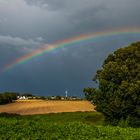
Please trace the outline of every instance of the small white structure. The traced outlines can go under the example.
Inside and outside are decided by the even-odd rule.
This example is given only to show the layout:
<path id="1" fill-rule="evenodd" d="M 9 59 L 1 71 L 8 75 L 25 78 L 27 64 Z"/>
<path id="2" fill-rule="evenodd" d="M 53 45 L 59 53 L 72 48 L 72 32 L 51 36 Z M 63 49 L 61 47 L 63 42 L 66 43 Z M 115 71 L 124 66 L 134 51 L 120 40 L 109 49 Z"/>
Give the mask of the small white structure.
<path id="1" fill-rule="evenodd" d="M 20 100 L 27 100 L 29 98 L 25 96 L 18 96 L 16 97 Z"/>
<path id="2" fill-rule="evenodd" d="M 52 101 L 53 100 L 56 99 L 56 96 L 51 96 Z"/>
<path id="3" fill-rule="evenodd" d="M 65 97 L 61 97 L 61 100 L 65 100 Z"/>

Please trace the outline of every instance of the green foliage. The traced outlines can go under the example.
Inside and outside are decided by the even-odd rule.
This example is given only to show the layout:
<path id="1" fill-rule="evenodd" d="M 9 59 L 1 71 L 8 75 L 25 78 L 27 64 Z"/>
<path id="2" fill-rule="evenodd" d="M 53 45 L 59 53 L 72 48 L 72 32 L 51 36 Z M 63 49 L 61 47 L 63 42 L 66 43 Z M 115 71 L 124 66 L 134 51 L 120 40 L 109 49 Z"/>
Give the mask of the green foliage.
<path id="1" fill-rule="evenodd" d="M 28 97 L 32 97 L 34 96 L 30 93 L 23 93 L 22 96 Z"/>
<path id="2" fill-rule="evenodd" d="M 39 99 L 45 100 L 47 99 L 43 96 L 42 95 Z"/>
<path id="3" fill-rule="evenodd" d="M 57 95 L 56 98 L 56 100 L 61 100 L 61 96 Z"/>
<path id="4" fill-rule="evenodd" d="M 10 113 L 2 112 L 1 114 L 0 112 L 0 117 L 4 117 L 8 118 L 9 116 L 9 118 L 14 117 L 21 117 L 21 115 L 19 114 Z"/>
<path id="5" fill-rule="evenodd" d="M 87 119 L 96 117 L 96 122 L 97 120 L 99 121 L 101 117 L 102 119 L 102 114 L 95 112 L 89 112 L 81 113 L 83 112 L 79 112 L 75 113 L 66 113 L 50 114 L 46 115 L 24 116 L 14 116 L 11 114 L 12 117 L 7 116 L 0 116 L 0 139 L 5 140 L 14 140 L 12 139 L 19 140 L 45 140 L 98 140 L 105 140 L 103 139 L 110 140 L 130 140 L 139 139 L 140 137 L 140 129 L 128 128 L 122 128 L 118 127 L 106 126 L 94 125 L 94 119 L 93 123 L 87 121 Z"/>
<path id="6" fill-rule="evenodd" d="M 127 47 L 119 49 L 112 54 L 110 54 L 104 62 L 102 69 L 98 70 L 96 75 L 96 79 L 99 83 L 99 88 L 95 90 L 92 96 L 93 101 L 96 106 L 96 109 L 104 114 L 106 118 L 106 121 L 114 125 L 118 124 L 122 118 L 127 121 L 130 126 L 132 126 L 136 127 L 140 126 L 140 42 L 136 42 L 138 43 L 134 43 Z"/>
<path id="7" fill-rule="evenodd" d="M 83 93 L 84 91 L 86 99 L 90 101 L 93 100 L 93 95 L 95 91 L 95 88 L 91 88 L 87 87 L 89 88 L 84 88 Z"/>
<path id="8" fill-rule="evenodd" d="M 129 118 L 125 119 L 121 118 L 119 122 L 118 121 L 118 126 L 119 126 L 123 128 L 125 128 L 129 127 Z"/>
<path id="9" fill-rule="evenodd" d="M 12 101 L 17 99 L 17 93 L 10 92 L 6 92 L 1 94 L 0 95 L 0 105 L 3 104 L 14 102 Z"/>

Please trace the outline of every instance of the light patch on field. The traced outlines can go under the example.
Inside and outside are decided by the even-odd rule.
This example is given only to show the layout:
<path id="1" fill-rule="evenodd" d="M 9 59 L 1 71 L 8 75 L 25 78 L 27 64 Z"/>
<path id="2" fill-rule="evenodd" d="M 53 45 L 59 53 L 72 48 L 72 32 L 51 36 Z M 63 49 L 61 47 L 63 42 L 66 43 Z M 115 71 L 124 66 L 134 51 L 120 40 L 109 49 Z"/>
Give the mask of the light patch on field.
<path id="1" fill-rule="evenodd" d="M 94 107 L 90 102 L 86 101 L 52 101 L 34 100 L 24 100 L 22 101 L 17 101 L 14 103 L 9 104 L 5 105 L 0 105 L 0 112 L 15 113 L 23 115 L 27 115 L 40 114 L 54 113 L 65 112 L 75 112 L 79 111 L 83 112 L 88 111 L 95 111 Z"/>

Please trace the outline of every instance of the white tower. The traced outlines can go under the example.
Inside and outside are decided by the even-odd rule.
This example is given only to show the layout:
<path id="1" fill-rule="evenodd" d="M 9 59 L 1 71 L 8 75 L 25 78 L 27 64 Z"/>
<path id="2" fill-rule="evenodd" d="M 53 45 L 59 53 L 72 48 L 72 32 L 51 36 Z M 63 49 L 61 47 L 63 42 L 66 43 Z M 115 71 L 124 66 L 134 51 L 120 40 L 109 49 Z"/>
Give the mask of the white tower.
<path id="1" fill-rule="evenodd" d="M 66 89 L 65 94 L 66 99 L 68 96 L 68 91 Z"/>

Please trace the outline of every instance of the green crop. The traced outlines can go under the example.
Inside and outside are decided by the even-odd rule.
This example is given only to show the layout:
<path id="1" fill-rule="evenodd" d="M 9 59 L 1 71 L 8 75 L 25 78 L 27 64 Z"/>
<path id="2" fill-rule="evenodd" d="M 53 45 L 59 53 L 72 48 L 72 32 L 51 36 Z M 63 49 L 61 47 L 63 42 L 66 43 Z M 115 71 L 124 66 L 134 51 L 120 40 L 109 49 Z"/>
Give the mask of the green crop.
<path id="1" fill-rule="evenodd" d="M 95 139 L 104 140 L 104 139 L 111 140 L 138 140 L 140 137 L 140 129 L 132 128 L 124 128 L 108 126 L 103 126 L 103 118 L 102 114 L 93 112 L 86 112 L 84 113 L 78 112 L 76 113 L 64 113 L 52 114 L 44 115 L 24 116 L 20 116 L 12 115 L 14 116 L 2 115 L 0 117 L 0 139 L 3 140 L 97 140 Z"/>

